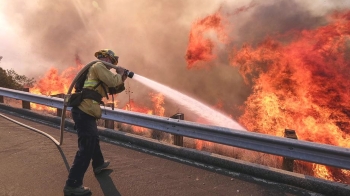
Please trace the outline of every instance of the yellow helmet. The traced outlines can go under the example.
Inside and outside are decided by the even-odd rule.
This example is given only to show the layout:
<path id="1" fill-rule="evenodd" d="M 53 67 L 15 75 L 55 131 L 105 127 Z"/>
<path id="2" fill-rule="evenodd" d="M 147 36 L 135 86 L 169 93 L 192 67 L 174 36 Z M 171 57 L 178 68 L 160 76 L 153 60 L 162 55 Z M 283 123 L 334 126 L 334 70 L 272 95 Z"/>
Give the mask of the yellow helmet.
<path id="1" fill-rule="evenodd" d="M 112 59 L 112 64 L 117 65 L 118 63 L 118 59 L 119 57 L 115 55 L 115 53 L 111 50 L 107 49 L 104 49 L 100 50 L 95 53 L 95 57 L 99 59 L 105 57 L 110 57 L 111 61 Z"/>

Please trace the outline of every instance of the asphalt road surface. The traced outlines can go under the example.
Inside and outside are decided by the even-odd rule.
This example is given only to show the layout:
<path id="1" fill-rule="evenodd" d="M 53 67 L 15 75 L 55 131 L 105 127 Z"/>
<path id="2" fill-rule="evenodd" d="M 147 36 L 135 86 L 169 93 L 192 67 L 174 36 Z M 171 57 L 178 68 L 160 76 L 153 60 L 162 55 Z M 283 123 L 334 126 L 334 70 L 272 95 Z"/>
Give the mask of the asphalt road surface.
<path id="1" fill-rule="evenodd" d="M 174 195 L 187 196 L 213 196 L 217 195 L 228 196 L 234 195 L 245 196 L 316 196 L 321 195 L 305 190 L 244 175 L 237 175 L 237 173 L 225 174 L 201 167 L 191 161 L 152 151 L 126 145 L 119 142 L 109 142 L 101 141 L 101 147 L 105 158 L 111 161 L 109 169 L 105 170 L 99 175 L 95 176 L 90 165 L 85 175 L 84 185 L 90 187 L 94 196 L 142 196 L 147 195 L 158 196 L 170 196 Z M 70 132 L 65 132 L 63 145 L 59 147 L 46 137 L 12 122 L 0 117 L 0 196 L 54 196 L 63 195 L 63 187 L 67 178 L 69 169 L 77 149 L 77 135 Z M 9 117 L 52 135 L 59 140 L 59 128 L 19 118 L 8 114 L 4 114 Z"/>

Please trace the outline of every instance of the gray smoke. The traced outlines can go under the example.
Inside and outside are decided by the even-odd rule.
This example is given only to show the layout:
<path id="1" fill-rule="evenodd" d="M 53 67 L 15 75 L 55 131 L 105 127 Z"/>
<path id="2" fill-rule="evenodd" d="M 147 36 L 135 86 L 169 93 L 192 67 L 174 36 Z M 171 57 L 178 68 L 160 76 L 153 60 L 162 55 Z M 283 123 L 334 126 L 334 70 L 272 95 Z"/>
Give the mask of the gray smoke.
<path id="1" fill-rule="evenodd" d="M 40 0 L 24 2 L 20 0 L 5 0 L 5 9 L 1 9 L 9 23 L 16 26 L 21 38 L 17 44 L 26 43 L 29 49 L 28 54 L 38 59 L 38 63 L 30 66 L 16 69 L 25 69 L 29 76 L 42 76 L 51 66 L 61 70 L 74 65 L 75 55 L 79 56 L 85 64 L 95 59 L 93 55 L 99 49 L 108 48 L 114 50 L 120 58 L 120 65 L 138 74 L 154 80 L 187 94 L 211 106 L 221 102 L 223 106 L 222 110 L 234 116 L 238 115 L 236 106 L 242 105 L 250 93 L 250 88 L 244 84 L 236 68 L 229 66 L 228 56 L 230 51 L 224 50 L 216 50 L 218 58 L 209 64 L 210 69 L 186 70 L 185 55 L 188 43 L 188 38 L 192 23 L 219 10 L 224 13 L 232 24 L 228 25 L 232 39 L 231 47 L 238 47 L 245 42 L 258 43 L 267 36 L 292 30 L 311 29 L 325 23 L 324 14 L 345 4 L 344 0 L 336 4 L 331 1 L 322 1 L 329 3 L 318 8 L 313 4 L 307 4 L 302 1 L 284 1 L 272 0 L 261 3 L 257 1 L 239 1 L 229 2 L 225 1 L 195 0 L 191 1 L 181 0 L 158 1 L 160 0 L 118 1 L 97 0 L 93 1 L 73 0 L 62 0 L 52 1 Z M 128 79 L 126 83 L 132 93 L 117 95 L 121 106 L 128 102 L 130 96 L 137 103 L 151 105 L 147 93 L 155 91 Z M 166 115 L 171 115 L 177 112 L 186 112 L 166 100 Z M 251 8 L 236 14 L 231 14 L 239 8 L 254 4 Z"/>

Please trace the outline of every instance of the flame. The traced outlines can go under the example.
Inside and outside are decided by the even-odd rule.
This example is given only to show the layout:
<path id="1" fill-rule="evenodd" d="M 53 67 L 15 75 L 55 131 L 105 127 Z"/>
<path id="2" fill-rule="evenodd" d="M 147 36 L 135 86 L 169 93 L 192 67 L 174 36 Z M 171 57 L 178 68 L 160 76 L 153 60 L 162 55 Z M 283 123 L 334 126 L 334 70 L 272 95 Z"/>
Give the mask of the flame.
<path id="1" fill-rule="evenodd" d="M 135 103 L 131 98 L 130 102 L 122 109 L 127 110 L 142 113 L 152 115 L 154 114 L 160 116 L 164 116 L 165 109 L 164 108 L 162 105 L 164 104 L 164 95 L 160 93 L 150 93 L 153 109 L 151 109 L 145 106 L 140 106 Z M 143 133 L 148 132 L 148 129 L 143 127 L 135 126 L 133 124 L 132 128 L 135 133 Z"/>
<path id="2" fill-rule="evenodd" d="M 282 136 L 284 128 L 290 128 L 296 130 L 299 139 L 350 148 L 349 140 L 350 108 L 348 101 L 350 93 L 348 89 L 349 83 L 350 60 L 347 56 L 349 47 L 348 42 L 350 35 L 350 20 L 349 13 L 333 15 L 333 19 L 328 25 L 312 30 L 306 30 L 291 33 L 290 42 L 286 43 L 278 40 L 278 38 L 268 38 L 255 48 L 248 44 L 233 53 L 231 64 L 239 67 L 240 71 L 246 82 L 253 85 L 253 94 L 246 100 L 244 113 L 240 118 L 240 122 L 249 130 L 275 135 Z M 335 181 L 346 174 L 337 169 L 330 169 L 326 166 L 314 164 L 313 168 L 314 176 Z"/>
<path id="3" fill-rule="evenodd" d="M 212 53 L 215 45 L 214 38 L 209 33 L 214 32 L 219 40 L 218 41 L 222 43 L 226 43 L 227 36 L 224 27 L 222 19 L 222 15 L 218 12 L 217 12 L 212 15 L 208 16 L 201 20 L 199 20 L 192 25 L 191 31 L 189 37 L 189 42 L 186 54 L 187 68 L 194 68 L 196 63 L 199 61 L 209 61 L 213 60 L 216 56 Z"/>
<path id="4" fill-rule="evenodd" d="M 32 93 L 50 96 L 52 95 L 61 94 L 67 92 L 72 80 L 73 80 L 77 73 L 82 69 L 83 65 L 80 60 L 78 56 L 76 58 L 76 66 L 72 66 L 65 69 L 60 75 L 56 68 L 52 68 L 41 78 L 39 80 L 35 85 L 34 87 L 30 89 L 31 94 Z"/>
<path id="5" fill-rule="evenodd" d="M 189 36 L 189 41 L 185 57 L 187 64 L 187 69 L 198 68 L 203 68 L 206 64 L 197 64 L 200 62 L 206 62 L 214 60 L 216 57 L 213 50 L 221 44 L 226 45 L 231 41 L 228 35 L 228 30 L 227 25 L 229 25 L 227 18 L 249 10 L 250 9 L 256 6 L 256 3 L 251 3 L 247 6 L 243 6 L 236 9 L 231 13 L 223 14 L 222 7 L 219 8 L 215 13 L 193 23 L 191 29 Z"/>
<path id="6" fill-rule="evenodd" d="M 348 42 L 350 38 L 350 19 L 337 15 L 329 25 L 312 30 L 306 30 L 293 33 L 290 43 L 283 43 L 276 38 L 268 38 L 255 48 L 247 44 L 233 54 L 231 64 L 239 67 L 240 71 L 246 82 L 253 85 L 253 94 L 246 100 L 244 113 L 240 118 L 240 122 L 250 130 L 274 135 L 282 136 L 285 128 L 293 129 L 297 131 L 299 139 L 350 148 L 350 130 L 349 126 L 350 120 L 350 106 L 348 102 L 350 94 L 348 87 L 350 83 L 348 79 L 350 68 L 350 60 L 347 56 L 349 47 Z M 343 15 L 346 17 L 350 12 Z M 253 123 L 251 119 L 256 119 Z"/>
<path id="7" fill-rule="evenodd" d="M 154 113 L 156 115 L 160 116 L 164 116 L 165 109 L 162 105 L 164 104 L 164 95 L 160 93 L 151 93 L 150 96 L 151 94 L 151 99 L 153 103 Z"/>
<path id="8" fill-rule="evenodd" d="M 214 147 L 214 143 L 212 142 L 202 140 L 196 139 L 194 139 L 195 147 L 195 149 L 200 150 L 210 149 Z"/>
<path id="9" fill-rule="evenodd" d="M 292 129 L 296 131 L 298 139 L 349 148 L 350 144 L 350 91 L 349 87 L 350 65 L 350 11 L 334 13 L 328 17 L 328 24 L 311 30 L 290 31 L 282 35 L 269 36 L 262 42 L 257 45 L 246 43 L 240 48 L 233 46 L 230 56 L 230 63 L 233 67 L 237 67 L 247 85 L 252 86 L 252 93 L 242 107 L 244 113 L 239 117 L 239 121 L 248 130 L 283 137 L 285 129 Z M 190 36 L 186 57 L 188 68 L 192 68 L 197 61 L 210 61 L 214 59 L 212 50 L 215 45 L 212 41 L 204 37 L 204 32 L 211 28 L 217 31 L 219 35 L 226 27 L 222 21 L 227 21 L 222 14 L 215 13 L 193 24 Z M 311 168 L 314 176 L 330 180 L 345 182 L 350 176 L 347 170 L 336 169 L 314 163 Z M 201 141 L 196 141 L 196 148 L 201 150 L 205 144 Z"/>
<path id="10" fill-rule="evenodd" d="M 131 99 L 124 107 L 123 109 L 125 110 L 137 112 L 147 114 L 152 114 L 152 110 L 148 108 L 143 106 L 139 106 Z M 131 127 L 133 131 L 133 132 L 138 133 L 143 133 L 148 132 L 148 129 L 146 128 L 133 125 Z"/>
<path id="11" fill-rule="evenodd" d="M 37 104 L 33 103 L 30 103 L 30 108 L 35 110 L 44 111 L 49 112 L 47 113 L 52 113 L 52 114 L 58 110 L 55 108 L 54 108 L 47 106 Z"/>
<path id="12" fill-rule="evenodd" d="M 133 99 L 131 99 L 126 105 L 123 109 L 125 110 L 137 112 L 147 114 L 151 114 L 149 115 L 153 114 L 153 111 L 150 109 L 144 106 L 140 106 L 135 103 Z"/>
<path id="13" fill-rule="evenodd" d="M 79 56 L 76 56 L 76 66 L 72 66 L 67 68 L 60 74 L 56 68 L 52 68 L 36 83 L 34 87 L 30 89 L 31 93 L 44 95 L 51 96 L 63 95 L 65 91 L 66 93 L 71 84 L 71 82 L 79 71 L 84 67 L 80 60 Z M 150 93 L 153 109 L 148 108 L 144 106 L 139 106 L 132 100 L 127 104 L 125 105 L 123 109 L 136 112 L 148 114 L 154 114 L 160 116 L 164 116 L 165 109 L 162 105 L 164 104 L 164 95 L 157 93 Z M 55 112 L 57 108 L 53 108 L 32 103 L 31 104 L 31 108 L 38 110 L 43 110 L 51 112 Z M 146 128 L 136 126 L 132 126 L 134 132 L 139 133 L 143 133 L 149 130 Z M 115 108 L 118 104 L 118 99 L 111 103 L 110 99 L 108 100 L 103 100 L 109 105 L 114 104 Z"/>
<path id="14" fill-rule="evenodd" d="M 67 92 L 72 81 L 78 72 L 82 69 L 83 65 L 80 60 L 79 56 L 76 55 L 76 65 L 74 66 L 69 67 L 66 69 L 60 74 L 56 68 L 52 68 L 41 78 L 38 81 L 30 91 L 31 93 L 49 96 L 55 96 Z M 57 111 L 55 110 L 57 109 L 53 108 L 32 103 L 31 102 L 31 107 L 34 109 L 38 110 Z"/>

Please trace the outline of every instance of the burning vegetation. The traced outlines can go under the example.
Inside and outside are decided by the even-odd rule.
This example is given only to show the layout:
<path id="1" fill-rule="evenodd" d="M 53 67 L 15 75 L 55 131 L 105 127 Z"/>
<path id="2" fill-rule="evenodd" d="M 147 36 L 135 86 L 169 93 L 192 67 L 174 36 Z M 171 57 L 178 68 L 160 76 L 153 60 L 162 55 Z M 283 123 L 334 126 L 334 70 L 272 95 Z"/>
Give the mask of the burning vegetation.
<path id="1" fill-rule="evenodd" d="M 226 45 L 230 66 L 237 67 L 246 84 L 251 88 L 252 92 L 242 107 L 243 112 L 238 121 L 250 131 L 279 136 L 283 136 L 284 130 L 289 129 L 296 130 L 299 139 L 314 142 L 350 148 L 350 106 L 349 102 L 350 90 L 349 76 L 350 72 L 350 11 L 332 13 L 327 17 L 328 23 L 311 29 L 291 29 L 282 33 L 275 33 L 267 34 L 261 41 L 254 43 L 244 42 L 240 45 L 235 43 L 234 39 L 229 37 L 230 44 Z M 209 30 L 214 31 L 219 36 L 230 26 L 222 26 L 217 23 L 204 23 L 210 25 L 203 28 L 203 21 L 225 21 L 224 14 L 215 13 L 195 23 L 192 27 L 186 57 L 188 68 L 210 61 L 215 60 L 212 49 L 216 46 L 210 37 L 202 38 Z M 349 171 L 313 164 L 305 167 L 312 169 L 312 175 L 330 180 L 345 182 L 349 180 Z M 199 45 L 197 40 L 192 37 L 200 31 L 199 37 L 205 44 Z"/>
<path id="2" fill-rule="evenodd" d="M 215 61 L 225 62 L 234 70 L 238 70 L 245 83 L 245 87 L 251 91 L 241 106 L 241 114 L 235 119 L 249 131 L 283 137 L 284 129 L 292 129 L 296 131 L 298 139 L 348 148 L 350 147 L 350 89 L 349 75 L 350 71 L 350 11 L 346 10 L 334 12 L 321 19 L 317 18 L 308 23 L 301 18 L 292 17 L 300 26 L 292 25 L 288 18 L 278 24 L 258 23 L 265 18 L 256 18 L 255 29 L 251 28 L 237 36 L 236 21 L 231 18 L 262 7 L 254 4 L 231 11 L 221 8 L 213 14 L 204 17 L 193 22 L 189 34 L 187 48 L 184 52 L 188 70 L 207 68 L 216 65 Z M 77 55 L 75 64 L 61 73 L 55 68 L 50 69 L 29 92 L 46 95 L 53 95 L 67 92 L 70 84 L 75 75 L 83 66 Z M 298 162 L 299 167 L 309 171 L 303 172 L 314 176 L 335 181 L 349 183 L 350 171 L 338 169 L 316 164 Z M 118 107 L 126 110 L 156 115 L 164 116 L 166 111 L 164 95 L 152 92 L 149 96 L 150 104 L 148 106 L 139 104 L 134 100 L 129 98 L 129 102 Z M 213 147 L 213 143 L 196 140 L 195 148 L 200 149 L 207 147 Z M 145 128 L 133 126 L 133 130 L 138 133 L 148 132 Z M 220 101 L 214 107 L 225 108 L 226 104 Z M 265 6 L 264 14 L 269 12 Z M 244 39 L 244 35 L 250 38 Z"/>

